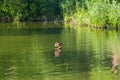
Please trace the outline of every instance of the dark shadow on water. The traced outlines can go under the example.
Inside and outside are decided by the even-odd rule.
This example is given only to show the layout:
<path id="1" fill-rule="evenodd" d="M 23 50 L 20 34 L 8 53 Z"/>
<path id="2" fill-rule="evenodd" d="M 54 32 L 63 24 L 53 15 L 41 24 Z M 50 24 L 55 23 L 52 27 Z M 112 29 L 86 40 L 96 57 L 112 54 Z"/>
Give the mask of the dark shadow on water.
<path id="1" fill-rule="evenodd" d="M 57 59 L 53 62 L 56 68 L 58 65 L 62 65 L 60 66 L 59 66 L 62 70 L 58 72 L 69 73 L 69 72 L 73 73 L 88 72 L 92 71 L 91 70 L 91 65 L 90 67 L 91 63 L 91 60 L 87 52 L 83 51 L 77 52 L 79 51 L 62 51 L 62 55 L 61 55 L 57 58 L 55 58 Z"/>
<path id="2" fill-rule="evenodd" d="M 54 28 L 50 29 L 52 28 L 46 29 L 40 28 L 36 29 L 38 28 L 34 29 L 27 29 L 13 30 L 0 30 L 0 36 L 3 36 L 8 35 L 6 36 L 10 35 L 14 36 L 21 35 L 34 35 L 32 34 L 37 35 L 42 34 L 40 35 L 44 34 L 43 35 L 47 34 L 51 35 L 49 34 L 60 34 L 62 30 L 62 28 Z"/>

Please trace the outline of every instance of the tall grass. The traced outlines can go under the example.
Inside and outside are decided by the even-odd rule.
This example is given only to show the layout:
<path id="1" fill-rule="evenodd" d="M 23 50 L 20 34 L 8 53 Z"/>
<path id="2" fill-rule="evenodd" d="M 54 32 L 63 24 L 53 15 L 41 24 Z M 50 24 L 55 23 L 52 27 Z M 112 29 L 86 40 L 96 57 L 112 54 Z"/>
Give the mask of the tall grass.
<path id="1" fill-rule="evenodd" d="M 112 29 L 110 28 L 114 29 L 112 28 L 116 29 L 114 28 L 119 29 L 120 27 L 120 3 L 119 3 L 115 0 L 90 0 L 92 1 L 86 0 L 87 1 L 80 0 L 76 0 L 76 4 L 75 5 L 71 5 L 73 8 L 73 6 L 75 7 L 74 10 L 70 10 L 70 12 L 69 13 L 65 11 L 64 12 L 65 15 L 64 16 L 65 21 L 72 24 L 76 24 L 82 26 L 86 26 L 98 28 L 108 28 Z M 82 1 L 82 3 L 79 2 Z"/>

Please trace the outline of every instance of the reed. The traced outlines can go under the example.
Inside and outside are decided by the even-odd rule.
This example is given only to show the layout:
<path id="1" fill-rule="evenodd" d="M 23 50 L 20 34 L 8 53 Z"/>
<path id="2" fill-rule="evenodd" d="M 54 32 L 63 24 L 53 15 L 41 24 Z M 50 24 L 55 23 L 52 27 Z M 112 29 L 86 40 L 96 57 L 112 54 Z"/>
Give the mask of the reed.
<path id="1" fill-rule="evenodd" d="M 103 28 L 118 29 L 120 28 L 120 3 L 115 0 L 90 0 L 92 1 L 86 0 L 87 1 L 80 0 L 76 0 L 76 4 L 74 5 L 71 5 L 72 9 L 75 5 L 75 9 L 74 10 L 70 10 L 69 13 L 66 11 L 64 11 L 64 15 L 65 13 L 64 17 L 65 21 L 71 24 L 76 24 L 82 26 L 87 26 L 97 28 L 101 28 L 99 29 Z M 82 3 L 79 2 L 82 1 Z M 66 4 L 65 2 L 64 4 L 68 5 Z"/>

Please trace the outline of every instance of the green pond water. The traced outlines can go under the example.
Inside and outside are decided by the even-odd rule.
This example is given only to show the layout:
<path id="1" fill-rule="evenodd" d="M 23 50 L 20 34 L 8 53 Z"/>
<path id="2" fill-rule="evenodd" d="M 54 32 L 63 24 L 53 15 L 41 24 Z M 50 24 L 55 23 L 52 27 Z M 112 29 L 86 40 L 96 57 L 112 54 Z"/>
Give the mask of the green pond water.
<path id="1" fill-rule="evenodd" d="M 62 24 L 52 23 L 22 23 L 18 25 L 11 23 L 0 23 L 0 80 L 119 80 L 120 78 L 120 71 L 119 64 L 116 69 L 117 73 L 115 75 L 115 73 L 111 71 L 112 67 L 112 56 L 116 55 L 120 57 L 120 33 L 119 31 L 111 30 L 105 31 L 107 30 L 94 30 L 86 28 L 79 28 L 66 26 Z M 54 44 L 57 40 L 58 41 L 63 43 L 62 49 L 59 51 L 55 51 Z"/>

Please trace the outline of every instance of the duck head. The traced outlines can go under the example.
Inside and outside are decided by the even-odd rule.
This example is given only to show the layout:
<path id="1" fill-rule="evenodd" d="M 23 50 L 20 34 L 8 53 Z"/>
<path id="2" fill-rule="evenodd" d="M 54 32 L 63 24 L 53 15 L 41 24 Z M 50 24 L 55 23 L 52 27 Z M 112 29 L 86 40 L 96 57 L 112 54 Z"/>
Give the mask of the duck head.
<path id="1" fill-rule="evenodd" d="M 63 44 L 59 42 L 55 42 L 54 46 L 57 48 L 61 48 Z"/>

